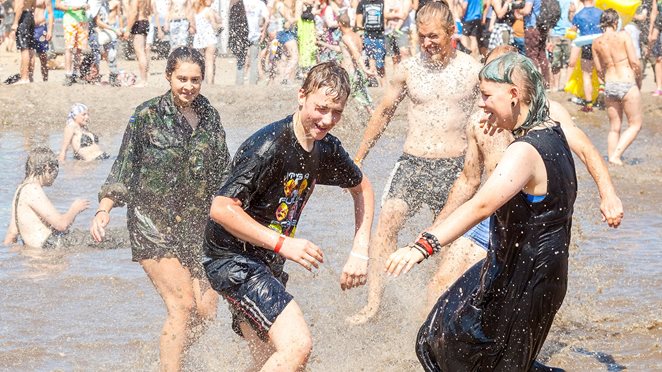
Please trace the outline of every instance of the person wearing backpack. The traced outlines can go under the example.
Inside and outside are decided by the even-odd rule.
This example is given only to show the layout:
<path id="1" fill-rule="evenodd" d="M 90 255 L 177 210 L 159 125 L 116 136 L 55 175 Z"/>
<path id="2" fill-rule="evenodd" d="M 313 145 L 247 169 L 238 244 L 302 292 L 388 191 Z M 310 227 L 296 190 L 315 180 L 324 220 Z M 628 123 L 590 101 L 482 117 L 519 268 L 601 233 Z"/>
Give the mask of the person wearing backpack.
<path id="1" fill-rule="evenodd" d="M 547 58 L 546 43 L 549 30 L 555 26 L 560 17 L 560 8 L 558 0 L 526 0 L 525 5 L 521 12 L 525 17 L 525 48 L 527 57 L 531 58 L 543 76 L 545 88 L 548 88 L 550 83 L 549 62 Z"/>

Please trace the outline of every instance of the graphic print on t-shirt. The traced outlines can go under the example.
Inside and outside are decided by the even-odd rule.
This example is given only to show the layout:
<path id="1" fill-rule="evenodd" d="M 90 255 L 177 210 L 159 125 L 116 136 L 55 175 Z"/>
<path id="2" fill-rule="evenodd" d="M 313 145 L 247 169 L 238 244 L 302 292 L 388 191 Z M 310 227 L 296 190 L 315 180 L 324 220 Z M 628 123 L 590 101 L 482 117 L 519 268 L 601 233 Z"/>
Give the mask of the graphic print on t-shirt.
<path id="1" fill-rule="evenodd" d="M 305 173 L 287 172 L 283 179 L 283 193 L 278 201 L 278 205 L 273 215 L 273 217 L 269 225 L 270 228 L 286 236 L 293 237 L 296 231 L 296 227 L 299 217 L 304 206 L 314 187 L 315 181 L 310 179 L 310 173 Z"/>
<path id="2" fill-rule="evenodd" d="M 383 31 L 382 16 L 382 12 L 383 4 L 366 4 L 364 8 L 365 19 L 364 22 L 364 27 L 366 31 Z"/>

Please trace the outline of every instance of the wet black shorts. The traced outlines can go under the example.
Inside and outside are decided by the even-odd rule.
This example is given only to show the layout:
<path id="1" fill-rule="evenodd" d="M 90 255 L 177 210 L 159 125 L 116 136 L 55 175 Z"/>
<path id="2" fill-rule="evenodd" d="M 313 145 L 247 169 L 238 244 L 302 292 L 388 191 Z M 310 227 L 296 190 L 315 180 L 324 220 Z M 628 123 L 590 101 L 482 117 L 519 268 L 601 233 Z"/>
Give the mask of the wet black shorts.
<path id="1" fill-rule="evenodd" d="M 131 34 L 136 35 L 142 35 L 147 36 L 147 35 L 149 31 L 149 21 L 147 20 L 139 20 L 135 22 L 130 31 Z"/>
<path id="2" fill-rule="evenodd" d="M 410 216 L 417 212 L 423 203 L 427 204 L 436 216 L 442 209 L 452 186 L 462 169 L 464 162 L 464 157 L 451 158 L 431 159 L 417 157 L 404 153 L 397 161 L 385 188 L 386 192 L 382 199 L 382 204 L 389 199 L 400 199 L 406 202 L 409 207 L 408 214 Z"/>
<path id="3" fill-rule="evenodd" d="M 35 49 L 36 45 L 34 37 L 34 30 L 35 26 L 33 13 L 28 11 L 23 11 L 20 17 L 18 27 L 16 31 L 16 48 L 19 50 L 31 49 Z"/>
<path id="4" fill-rule="evenodd" d="M 477 19 L 475 20 L 463 22 L 462 29 L 462 35 L 467 36 L 475 36 L 478 40 L 481 36 L 483 27 L 482 26 L 481 19 Z"/>
<path id="5" fill-rule="evenodd" d="M 232 328 L 238 335 L 243 336 L 239 326 L 240 322 L 247 322 L 256 332 L 262 340 L 268 341 L 268 332 L 274 322 L 293 298 L 286 290 L 285 286 L 287 282 L 288 275 L 283 271 L 277 278 L 264 261 L 248 256 L 229 252 L 223 258 L 214 258 L 204 262 L 205 271 L 212 287 L 227 300 L 233 317 Z"/>

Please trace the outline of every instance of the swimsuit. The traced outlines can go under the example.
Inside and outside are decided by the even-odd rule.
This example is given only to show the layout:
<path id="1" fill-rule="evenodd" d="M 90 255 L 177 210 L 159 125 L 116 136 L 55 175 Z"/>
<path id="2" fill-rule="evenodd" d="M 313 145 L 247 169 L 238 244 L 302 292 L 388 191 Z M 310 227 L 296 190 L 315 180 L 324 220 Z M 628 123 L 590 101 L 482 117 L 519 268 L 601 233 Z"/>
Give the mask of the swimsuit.
<path id="1" fill-rule="evenodd" d="M 149 21 L 147 20 L 139 20 L 134 23 L 134 24 L 131 29 L 130 33 L 133 35 L 140 35 L 147 36 L 147 35 L 149 31 Z"/>
<path id="2" fill-rule="evenodd" d="M 16 45 L 17 49 L 21 50 L 30 49 L 35 49 L 35 43 L 34 34 L 35 30 L 34 17 L 32 11 L 24 10 L 21 14 L 19 21 L 18 27 L 16 31 Z"/>
<path id="3" fill-rule="evenodd" d="M 382 199 L 382 204 L 389 199 L 402 199 L 409 207 L 408 216 L 415 214 L 423 203 L 427 204 L 436 216 L 443 207 L 451 187 L 463 167 L 465 157 L 431 159 L 418 157 L 404 153 L 397 161 L 385 188 L 386 192 Z"/>
<path id="4" fill-rule="evenodd" d="M 604 92 L 606 97 L 617 100 L 622 101 L 626 95 L 635 85 L 635 83 L 627 82 L 605 82 L 605 88 Z"/>

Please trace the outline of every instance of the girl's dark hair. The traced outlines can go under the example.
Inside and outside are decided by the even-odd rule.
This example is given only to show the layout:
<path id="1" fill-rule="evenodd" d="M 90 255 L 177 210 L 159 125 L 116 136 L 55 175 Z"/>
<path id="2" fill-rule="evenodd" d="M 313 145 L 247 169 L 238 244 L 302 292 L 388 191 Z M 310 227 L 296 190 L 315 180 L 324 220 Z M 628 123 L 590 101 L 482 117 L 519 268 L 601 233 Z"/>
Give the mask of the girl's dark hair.
<path id="1" fill-rule="evenodd" d="M 600 28 L 604 30 L 607 27 L 612 27 L 616 29 L 618 27 L 619 17 L 618 13 L 614 10 L 614 9 L 610 8 L 604 11 L 601 16 L 600 21 Z"/>
<path id="2" fill-rule="evenodd" d="M 204 79 L 205 69 L 205 65 L 204 58 L 201 53 L 197 50 L 189 47 L 182 46 L 175 49 L 171 52 L 169 56 L 167 61 L 165 73 L 169 78 L 177 67 L 179 63 L 186 62 L 197 64 L 200 68 L 202 75 L 202 79 Z"/>

